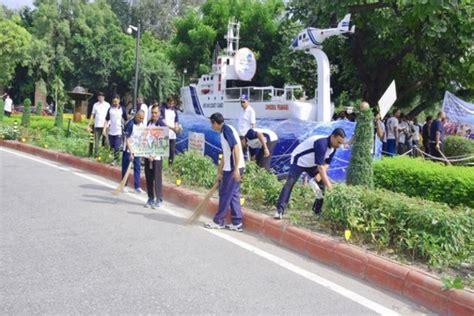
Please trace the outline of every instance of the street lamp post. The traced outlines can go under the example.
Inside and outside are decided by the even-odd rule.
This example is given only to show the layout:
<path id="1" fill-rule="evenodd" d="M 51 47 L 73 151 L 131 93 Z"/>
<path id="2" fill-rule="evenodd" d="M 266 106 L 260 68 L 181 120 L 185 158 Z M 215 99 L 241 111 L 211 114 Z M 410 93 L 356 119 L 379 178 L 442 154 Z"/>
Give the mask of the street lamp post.
<path id="1" fill-rule="evenodd" d="M 187 70 L 185 67 L 183 70 L 182 85 L 183 88 L 184 86 L 185 75 L 187 74 Z"/>
<path id="2" fill-rule="evenodd" d="M 137 98 L 138 83 L 139 65 L 139 60 L 140 44 L 141 28 L 141 24 L 139 20 L 137 27 L 130 25 L 129 26 L 127 30 L 127 34 L 132 34 L 133 31 L 137 32 L 136 44 L 135 59 L 135 69 L 134 86 L 133 105 L 132 109 L 136 108 Z"/>

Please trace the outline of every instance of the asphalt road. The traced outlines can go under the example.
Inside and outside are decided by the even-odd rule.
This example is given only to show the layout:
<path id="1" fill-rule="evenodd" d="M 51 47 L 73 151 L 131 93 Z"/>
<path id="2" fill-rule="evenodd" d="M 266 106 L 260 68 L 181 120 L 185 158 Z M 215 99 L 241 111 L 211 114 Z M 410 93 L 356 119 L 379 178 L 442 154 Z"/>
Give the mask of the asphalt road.
<path id="1" fill-rule="evenodd" d="M 209 231 L 199 226 L 184 226 L 184 218 L 190 215 L 188 211 L 166 203 L 162 209 L 152 210 L 144 208 L 145 195 L 125 194 L 115 197 L 110 192 L 117 184 L 103 178 L 35 157 L 0 147 L 0 314 L 133 314 L 259 314 L 362 315 L 385 314 L 419 315 L 428 311 L 405 300 L 370 286 L 330 268 L 311 261 L 259 237 L 248 234 L 224 231 Z"/>

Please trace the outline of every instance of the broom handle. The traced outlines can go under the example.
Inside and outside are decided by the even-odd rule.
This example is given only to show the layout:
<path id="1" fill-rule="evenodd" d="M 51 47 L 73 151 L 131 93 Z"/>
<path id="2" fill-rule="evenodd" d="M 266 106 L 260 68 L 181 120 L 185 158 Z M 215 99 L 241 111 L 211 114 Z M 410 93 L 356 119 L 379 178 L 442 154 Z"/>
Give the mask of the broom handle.
<path id="1" fill-rule="evenodd" d="M 187 224 L 191 224 L 195 222 L 198 219 L 205 209 L 206 206 L 212 196 L 217 189 L 219 184 L 219 181 L 217 180 L 201 202 L 199 204 L 194 211 L 187 221 Z"/>

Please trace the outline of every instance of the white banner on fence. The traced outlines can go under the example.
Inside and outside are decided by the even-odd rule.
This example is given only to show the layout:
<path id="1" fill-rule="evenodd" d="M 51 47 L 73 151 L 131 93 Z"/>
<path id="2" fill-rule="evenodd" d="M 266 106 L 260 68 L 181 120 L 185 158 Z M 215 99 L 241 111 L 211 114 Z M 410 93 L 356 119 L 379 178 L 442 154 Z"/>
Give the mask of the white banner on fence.
<path id="1" fill-rule="evenodd" d="M 190 132 L 188 134 L 188 150 L 193 150 L 198 152 L 203 155 L 204 155 L 205 145 L 205 134 L 202 133 Z"/>

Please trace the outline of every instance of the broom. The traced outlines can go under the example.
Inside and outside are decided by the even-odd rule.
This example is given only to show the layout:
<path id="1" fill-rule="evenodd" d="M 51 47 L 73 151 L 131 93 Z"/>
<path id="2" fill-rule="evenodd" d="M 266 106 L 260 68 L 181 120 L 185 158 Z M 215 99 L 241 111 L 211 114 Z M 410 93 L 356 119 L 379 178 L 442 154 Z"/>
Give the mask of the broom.
<path id="1" fill-rule="evenodd" d="M 207 209 L 209 201 L 212 196 L 218 188 L 219 186 L 219 181 L 217 180 L 201 202 L 196 208 L 193 213 L 188 219 L 186 223 L 188 225 L 194 224 L 205 211 Z"/>
<path id="2" fill-rule="evenodd" d="M 116 195 L 120 193 L 124 187 L 130 174 L 133 160 L 131 161 L 130 161 L 129 165 L 125 174 L 119 185 L 112 193 L 112 194 Z"/>

